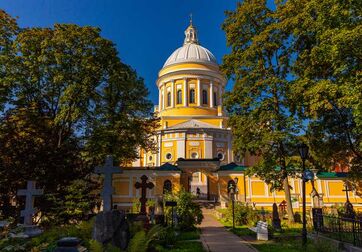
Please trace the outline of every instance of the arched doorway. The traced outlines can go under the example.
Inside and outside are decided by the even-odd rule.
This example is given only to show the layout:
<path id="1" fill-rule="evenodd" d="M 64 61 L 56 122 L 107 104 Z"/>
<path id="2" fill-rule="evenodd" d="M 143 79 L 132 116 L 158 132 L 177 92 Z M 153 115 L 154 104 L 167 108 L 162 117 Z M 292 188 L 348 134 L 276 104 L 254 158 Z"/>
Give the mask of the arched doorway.
<path id="1" fill-rule="evenodd" d="M 164 180 L 163 190 L 163 194 L 172 193 L 172 182 L 170 180 L 166 180 L 165 182 Z"/>
<path id="2" fill-rule="evenodd" d="M 207 174 L 206 174 L 202 172 L 193 172 L 189 178 L 189 190 L 192 194 L 196 196 L 200 199 L 208 199 L 208 179 Z"/>

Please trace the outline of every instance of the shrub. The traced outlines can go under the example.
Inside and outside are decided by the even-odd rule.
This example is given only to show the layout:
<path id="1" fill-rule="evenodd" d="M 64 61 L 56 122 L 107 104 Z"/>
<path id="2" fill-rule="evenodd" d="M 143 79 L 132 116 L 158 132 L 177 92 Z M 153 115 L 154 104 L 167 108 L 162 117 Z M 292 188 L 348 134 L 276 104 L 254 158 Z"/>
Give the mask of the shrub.
<path id="1" fill-rule="evenodd" d="M 234 204 L 235 224 L 238 225 L 253 225 L 257 222 L 258 218 L 257 214 L 254 212 L 252 208 L 240 202 L 235 202 Z M 226 221 L 232 221 L 232 212 L 233 214 L 232 208 L 232 204 L 229 204 L 225 217 Z"/>
<path id="2" fill-rule="evenodd" d="M 186 191 L 182 188 L 179 192 L 174 195 L 169 194 L 164 197 L 164 200 L 175 200 L 177 203 L 176 212 L 178 216 L 178 225 L 181 230 L 190 230 L 195 229 L 195 225 L 200 224 L 203 218 L 201 207 L 197 203 L 193 202 L 194 196 L 190 193 Z M 171 207 L 164 207 L 165 211 L 165 217 L 170 221 L 172 217 Z"/>

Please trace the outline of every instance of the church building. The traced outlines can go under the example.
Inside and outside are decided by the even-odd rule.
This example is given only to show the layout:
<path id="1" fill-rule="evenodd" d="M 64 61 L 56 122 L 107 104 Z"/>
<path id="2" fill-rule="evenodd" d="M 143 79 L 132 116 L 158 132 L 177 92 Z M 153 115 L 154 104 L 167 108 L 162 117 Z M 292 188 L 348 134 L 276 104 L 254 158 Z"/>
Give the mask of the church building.
<path id="1" fill-rule="evenodd" d="M 175 192 L 182 187 L 203 199 L 221 203 L 222 208 L 227 206 L 230 197 L 228 188 L 232 182 L 237 186 L 237 200 L 247 203 L 257 208 L 263 207 L 269 209 L 275 201 L 278 205 L 283 204 L 284 192 L 270 192 L 270 186 L 255 176 L 244 175 L 247 168 L 257 163 L 257 157 L 248 155 L 241 157 L 232 152 L 232 131 L 227 125 L 228 118 L 222 106 L 222 98 L 227 80 L 220 70 L 215 56 L 207 49 L 200 45 L 196 28 L 190 23 L 186 30 L 183 45 L 174 51 L 165 62 L 158 74 L 156 85 L 159 92 L 159 104 L 154 108 L 160 119 L 160 128 L 156 131 L 157 152 L 153 153 L 140 150 L 140 158 L 134 162 L 131 167 L 125 167 L 122 174 L 113 175 L 113 186 L 115 190 L 113 196 L 113 205 L 121 209 L 130 209 L 135 201 L 141 197 L 140 189 L 135 189 L 135 183 L 140 181 L 141 175 L 146 175 L 154 185 L 153 189 L 147 190 L 147 198 L 158 200 L 167 191 Z M 311 184 L 307 182 L 307 207 L 316 206 L 329 206 L 346 203 L 346 195 L 344 185 L 345 173 L 332 173 L 320 172 L 316 174 L 315 186 L 318 196 L 317 201 L 313 197 Z M 301 179 L 290 179 L 293 208 L 300 212 L 302 199 L 301 190 L 302 183 Z M 362 200 L 355 192 L 349 191 L 349 201 L 358 209 L 362 209 Z"/>

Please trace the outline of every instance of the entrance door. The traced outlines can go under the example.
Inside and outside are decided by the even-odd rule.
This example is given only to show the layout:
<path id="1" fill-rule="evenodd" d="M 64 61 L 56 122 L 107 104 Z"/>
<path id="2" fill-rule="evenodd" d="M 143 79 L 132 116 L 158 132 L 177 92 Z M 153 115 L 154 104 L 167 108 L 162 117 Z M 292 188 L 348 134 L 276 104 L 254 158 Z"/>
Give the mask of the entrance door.
<path id="1" fill-rule="evenodd" d="M 189 191 L 200 199 L 208 199 L 208 182 L 207 175 L 201 172 L 193 172 L 190 178 L 189 187 Z"/>

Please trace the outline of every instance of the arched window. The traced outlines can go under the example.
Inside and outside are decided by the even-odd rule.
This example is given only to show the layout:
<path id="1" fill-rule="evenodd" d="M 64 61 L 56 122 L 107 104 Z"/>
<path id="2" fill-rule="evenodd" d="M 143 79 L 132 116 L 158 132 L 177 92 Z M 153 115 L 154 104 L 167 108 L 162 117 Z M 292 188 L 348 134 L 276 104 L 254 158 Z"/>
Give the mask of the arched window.
<path id="1" fill-rule="evenodd" d="M 216 108 L 217 104 L 217 94 L 215 91 L 213 94 L 213 106 L 215 106 Z"/>
<path id="2" fill-rule="evenodd" d="M 208 103 L 208 99 L 207 98 L 208 94 L 207 96 L 207 92 L 208 91 L 204 90 L 202 92 L 202 103 L 207 105 Z"/>
<path id="3" fill-rule="evenodd" d="M 176 103 L 178 104 L 182 104 L 182 90 L 178 90 L 177 93 L 177 99 Z"/>
<path id="4" fill-rule="evenodd" d="M 194 89 L 190 89 L 189 94 L 189 102 L 190 104 L 194 104 L 195 102 L 195 90 Z"/>
<path id="5" fill-rule="evenodd" d="M 163 194 L 170 193 L 172 193 L 172 184 L 170 180 L 166 180 L 165 182 L 164 180 L 163 190 Z"/>
<path id="6" fill-rule="evenodd" d="M 171 106 L 171 94 L 169 91 L 167 94 L 167 107 Z"/>

